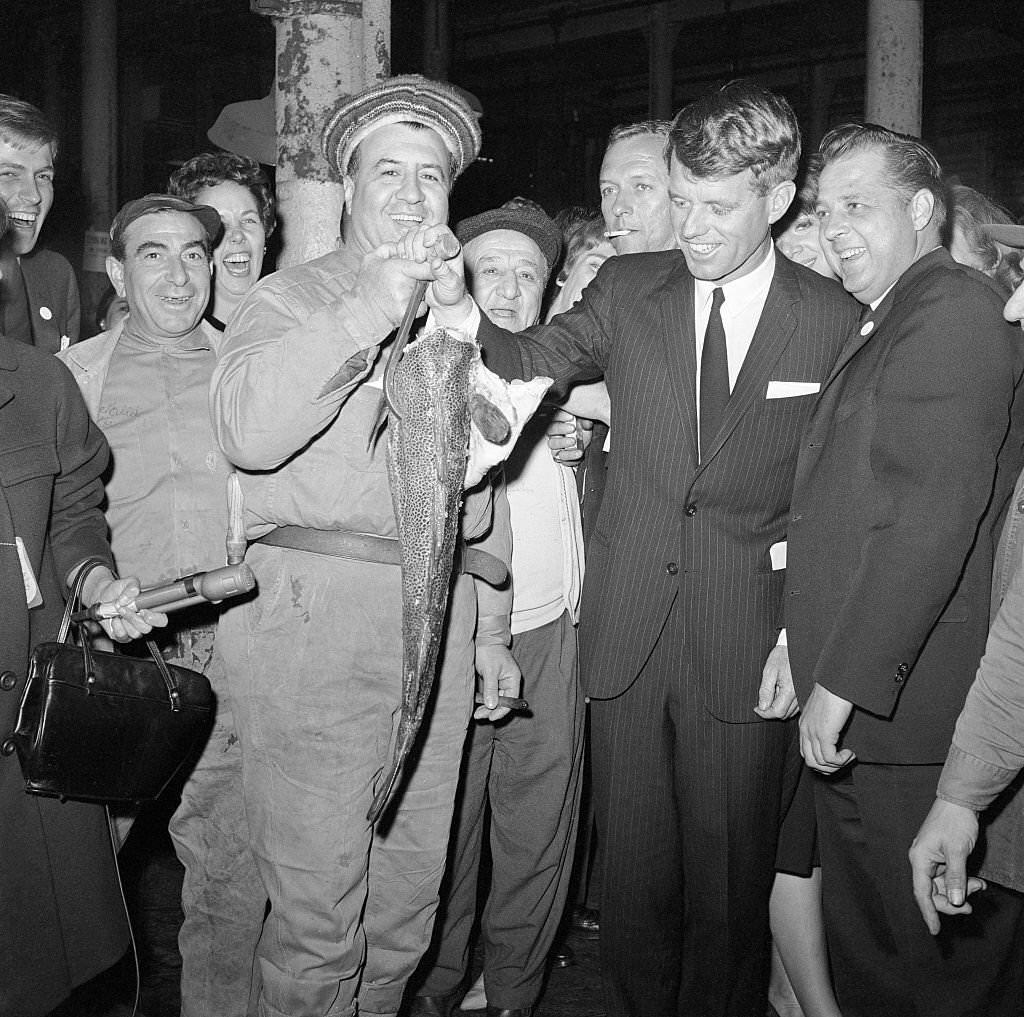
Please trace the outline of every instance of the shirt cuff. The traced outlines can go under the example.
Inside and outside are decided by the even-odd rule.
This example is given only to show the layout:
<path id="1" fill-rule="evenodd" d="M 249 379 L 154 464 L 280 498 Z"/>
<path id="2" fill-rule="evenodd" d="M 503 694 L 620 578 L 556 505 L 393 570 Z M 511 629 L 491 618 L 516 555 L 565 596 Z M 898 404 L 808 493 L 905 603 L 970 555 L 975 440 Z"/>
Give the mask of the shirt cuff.
<path id="1" fill-rule="evenodd" d="M 443 326 L 454 330 L 458 330 L 473 338 L 477 336 L 481 320 L 481 313 L 477 304 L 471 298 L 471 308 L 465 317 L 459 323 Z M 428 331 L 438 327 L 434 310 L 430 309 L 426 320 L 425 327 Z"/>
<path id="2" fill-rule="evenodd" d="M 1003 768 L 983 760 L 959 748 L 954 744 L 950 748 L 947 758 L 938 782 L 937 797 L 949 802 L 980 812 L 989 806 L 1017 775 L 1015 771 Z"/>

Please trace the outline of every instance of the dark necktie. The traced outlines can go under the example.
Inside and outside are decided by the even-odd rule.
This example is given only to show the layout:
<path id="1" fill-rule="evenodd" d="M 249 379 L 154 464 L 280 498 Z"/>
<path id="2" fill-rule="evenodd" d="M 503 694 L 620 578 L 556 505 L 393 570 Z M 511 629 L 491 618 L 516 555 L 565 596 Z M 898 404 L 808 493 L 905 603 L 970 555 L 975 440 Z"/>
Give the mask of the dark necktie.
<path id="1" fill-rule="evenodd" d="M 721 307 L 724 301 L 723 288 L 714 288 L 711 311 L 706 330 L 701 354 L 699 424 L 701 462 L 705 458 L 720 428 L 730 394 L 726 337 L 721 315 Z"/>
<path id="2" fill-rule="evenodd" d="M 0 282 L 0 333 L 9 339 L 32 345 L 33 341 L 30 314 L 24 280 L 17 257 L 5 250 L 0 256 L 0 271 L 2 275 Z"/>

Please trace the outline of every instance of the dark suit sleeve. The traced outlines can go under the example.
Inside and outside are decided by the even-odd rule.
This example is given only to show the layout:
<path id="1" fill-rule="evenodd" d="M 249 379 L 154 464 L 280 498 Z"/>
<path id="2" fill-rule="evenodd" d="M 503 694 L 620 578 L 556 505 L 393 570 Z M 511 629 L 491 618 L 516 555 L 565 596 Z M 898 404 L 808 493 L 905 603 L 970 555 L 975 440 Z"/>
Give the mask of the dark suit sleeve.
<path id="1" fill-rule="evenodd" d="M 519 333 L 512 333 L 494 326 L 481 311 L 481 324 L 477 334 L 487 366 L 498 375 L 508 379 L 530 379 L 537 376 L 546 376 L 555 379 L 549 394 L 561 397 L 574 383 L 597 379 L 604 374 L 614 328 L 615 294 L 622 273 L 614 258 L 608 260 L 584 291 L 582 298 L 569 310 L 555 317 L 549 324 L 536 326 Z"/>
<path id="2" fill-rule="evenodd" d="M 52 383 L 56 396 L 56 442 L 60 469 L 54 483 L 50 531 L 50 540 L 59 575 L 63 580 L 74 567 L 88 557 L 100 557 L 112 565 L 105 518 L 101 509 L 104 491 L 101 477 L 109 458 L 109 448 L 101 432 L 92 421 L 74 379 L 63 365 L 54 360 L 51 368 L 55 376 Z"/>
<path id="3" fill-rule="evenodd" d="M 899 326 L 876 386 L 863 394 L 874 399 L 874 428 L 870 438 L 869 463 L 874 482 L 875 516 L 862 545 L 857 571 L 815 668 L 814 681 L 871 713 L 891 715 L 903 685 L 891 679 L 899 663 L 912 667 L 929 633 L 953 595 L 994 490 L 997 457 L 1007 433 L 1018 373 L 1014 336 L 980 288 L 955 289 L 955 298 L 945 290 L 944 272 L 921 293 L 912 295 L 913 305 Z"/>

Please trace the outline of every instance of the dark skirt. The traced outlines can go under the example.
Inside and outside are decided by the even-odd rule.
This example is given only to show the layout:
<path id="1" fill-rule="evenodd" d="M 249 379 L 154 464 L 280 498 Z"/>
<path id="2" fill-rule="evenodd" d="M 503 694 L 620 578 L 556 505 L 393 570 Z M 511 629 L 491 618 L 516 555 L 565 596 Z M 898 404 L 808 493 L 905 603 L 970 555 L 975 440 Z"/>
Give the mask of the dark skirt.
<path id="1" fill-rule="evenodd" d="M 809 878 L 813 868 L 820 865 L 815 809 L 814 786 L 818 776 L 805 765 L 797 750 L 794 758 L 787 759 L 787 785 L 791 779 L 796 781 L 796 788 L 790 805 L 784 816 L 780 829 L 775 862 L 775 870 Z"/>

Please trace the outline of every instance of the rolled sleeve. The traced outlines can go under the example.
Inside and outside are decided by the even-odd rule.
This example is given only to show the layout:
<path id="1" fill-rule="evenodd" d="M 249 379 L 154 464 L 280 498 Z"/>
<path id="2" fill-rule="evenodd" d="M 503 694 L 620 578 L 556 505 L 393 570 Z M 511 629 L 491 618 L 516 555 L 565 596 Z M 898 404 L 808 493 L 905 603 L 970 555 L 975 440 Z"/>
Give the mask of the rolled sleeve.
<path id="1" fill-rule="evenodd" d="M 247 470 L 274 469 L 328 426 L 348 396 L 371 372 L 380 345 L 394 328 L 380 306 L 360 292 L 354 259 L 341 250 L 295 270 L 270 277 L 257 286 L 237 311 L 227 331 L 211 384 L 211 411 L 218 440 L 228 459 Z"/>

